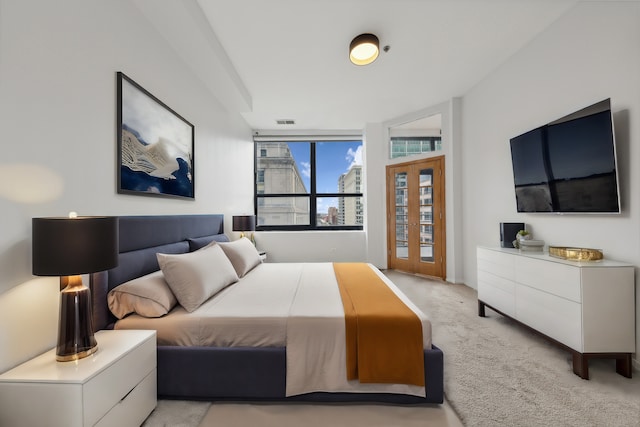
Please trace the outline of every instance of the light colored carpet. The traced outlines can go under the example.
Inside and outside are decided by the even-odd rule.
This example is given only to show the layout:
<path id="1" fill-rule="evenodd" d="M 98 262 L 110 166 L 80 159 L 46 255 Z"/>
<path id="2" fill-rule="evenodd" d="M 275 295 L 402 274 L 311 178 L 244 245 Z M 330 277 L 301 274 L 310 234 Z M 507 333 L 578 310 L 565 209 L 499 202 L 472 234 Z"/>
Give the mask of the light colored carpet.
<path id="1" fill-rule="evenodd" d="M 632 380 L 616 374 L 613 361 L 597 360 L 590 362 L 590 381 L 583 380 L 572 373 L 570 355 L 507 319 L 487 309 L 488 318 L 477 317 L 477 293 L 464 285 L 453 285 L 392 271 L 384 272 L 432 319 L 434 343 L 443 350 L 445 357 L 445 391 L 447 400 L 466 426 L 507 426 L 511 427 L 564 426 L 640 426 L 640 374 L 636 371 Z M 331 405 L 215 403 L 160 401 L 156 409 L 145 423 L 145 427 L 173 426 L 196 427 L 202 422 L 201 427 L 258 425 L 265 426 L 303 426 L 308 427 L 331 425 L 360 426 L 411 426 L 430 427 L 460 425 L 447 406 L 401 407 L 390 405 Z M 358 421 L 350 419 L 351 415 L 359 415 Z"/>
<path id="2" fill-rule="evenodd" d="M 145 421 L 142 426 L 145 427 L 197 427 L 200 423 L 211 405 L 211 402 L 206 402 L 171 400 L 159 400 L 155 409 Z"/>
<path id="3" fill-rule="evenodd" d="M 447 399 L 466 426 L 640 426 L 640 375 L 636 371 L 633 379 L 627 379 L 615 373 L 615 362 L 608 360 L 595 360 L 590 362 L 590 381 L 584 380 L 573 374 L 570 354 L 557 348 L 535 334 L 487 308 L 488 319 L 477 317 L 477 292 L 469 287 L 435 282 L 388 270 L 387 275 L 422 309 L 432 318 L 434 343 L 443 350 L 445 357 L 445 392 Z"/>

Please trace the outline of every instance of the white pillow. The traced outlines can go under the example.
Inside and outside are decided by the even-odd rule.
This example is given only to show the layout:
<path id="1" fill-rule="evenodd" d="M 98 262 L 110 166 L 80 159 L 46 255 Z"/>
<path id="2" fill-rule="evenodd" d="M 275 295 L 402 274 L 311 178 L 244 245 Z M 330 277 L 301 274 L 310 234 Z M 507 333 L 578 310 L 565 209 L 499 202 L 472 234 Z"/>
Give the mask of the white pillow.
<path id="1" fill-rule="evenodd" d="M 176 298 L 164 278 L 162 271 L 155 272 L 129 281 L 117 286 L 108 293 L 108 305 L 112 313 L 119 319 L 121 319 L 131 313 L 136 313 L 145 317 L 160 317 L 168 313 L 177 303 Z"/>
<path id="2" fill-rule="evenodd" d="M 236 272 L 239 277 L 242 277 L 262 262 L 258 251 L 251 241 L 245 237 L 244 237 L 232 242 L 217 242 L 233 265 Z"/>
<path id="3" fill-rule="evenodd" d="M 182 254 L 156 254 L 161 269 L 169 286 L 175 295 L 178 301 L 188 312 L 192 312 L 199 307 L 202 303 L 227 286 L 238 281 L 238 276 L 233 266 L 220 247 L 216 245 L 211 245 L 194 252 Z"/>

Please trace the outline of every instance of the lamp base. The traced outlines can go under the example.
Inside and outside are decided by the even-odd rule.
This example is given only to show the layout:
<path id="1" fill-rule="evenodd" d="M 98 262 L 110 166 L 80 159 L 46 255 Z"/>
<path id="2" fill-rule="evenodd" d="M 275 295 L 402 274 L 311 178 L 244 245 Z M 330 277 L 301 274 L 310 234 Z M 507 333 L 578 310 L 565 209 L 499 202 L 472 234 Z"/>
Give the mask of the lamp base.
<path id="1" fill-rule="evenodd" d="M 61 278 L 61 285 L 67 285 L 61 292 L 58 340 L 56 350 L 56 360 L 62 362 L 72 361 L 84 358 L 96 352 L 98 348 L 93 331 L 92 321 L 91 292 L 82 282 L 81 276 L 67 276 Z"/>
<path id="2" fill-rule="evenodd" d="M 248 237 L 244 232 L 240 232 L 240 238 L 246 237 L 252 242 L 255 247 L 256 245 L 256 243 L 253 231 Z"/>

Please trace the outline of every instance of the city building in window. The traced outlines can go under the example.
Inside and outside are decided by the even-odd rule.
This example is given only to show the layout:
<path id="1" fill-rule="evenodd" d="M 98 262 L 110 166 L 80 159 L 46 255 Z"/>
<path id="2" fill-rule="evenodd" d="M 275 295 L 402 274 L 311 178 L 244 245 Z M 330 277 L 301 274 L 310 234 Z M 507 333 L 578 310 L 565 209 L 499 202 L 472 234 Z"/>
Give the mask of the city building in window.
<path id="1" fill-rule="evenodd" d="M 362 199 L 358 197 L 339 197 L 340 206 L 338 212 L 338 224 L 342 225 L 347 224 L 363 224 L 363 218 Z M 354 165 L 347 173 L 341 175 L 338 183 L 339 193 L 363 193 L 362 178 L 362 166 L 358 165 Z"/>
<path id="2" fill-rule="evenodd" d="M 258 230 L 343 229 L 362 229 L 363 219 L 362 197 L 363 186 L 361 158 L 362 140 L 339 141 L 270 141 L 256 141 L 255 176 L 255 190 L 257 225 Z"/>

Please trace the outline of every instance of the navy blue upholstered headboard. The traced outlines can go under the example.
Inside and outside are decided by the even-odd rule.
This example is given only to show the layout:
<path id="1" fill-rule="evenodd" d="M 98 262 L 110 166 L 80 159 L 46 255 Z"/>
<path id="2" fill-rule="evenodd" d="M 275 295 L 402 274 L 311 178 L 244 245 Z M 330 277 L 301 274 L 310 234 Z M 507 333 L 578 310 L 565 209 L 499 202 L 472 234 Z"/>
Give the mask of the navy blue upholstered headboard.
<path id="1" fill-rule="evenodd" d="M 156 257 L 156 253 L 185 253 L 211 240 L 229 241 L 224 232 L 224 216 L 220 214 L 210 215 L 171 215 L 149 216 L 119 216 L 119 265 L 113 269 L 91 275 L 91 285 L 93 305 L 93 321 L 95 330 L 107 328 L 116 320 L 109 310 L 107 303 L 107 295 L 110 290 L 122 283 L 155 271 L 159 268 Z"/>

